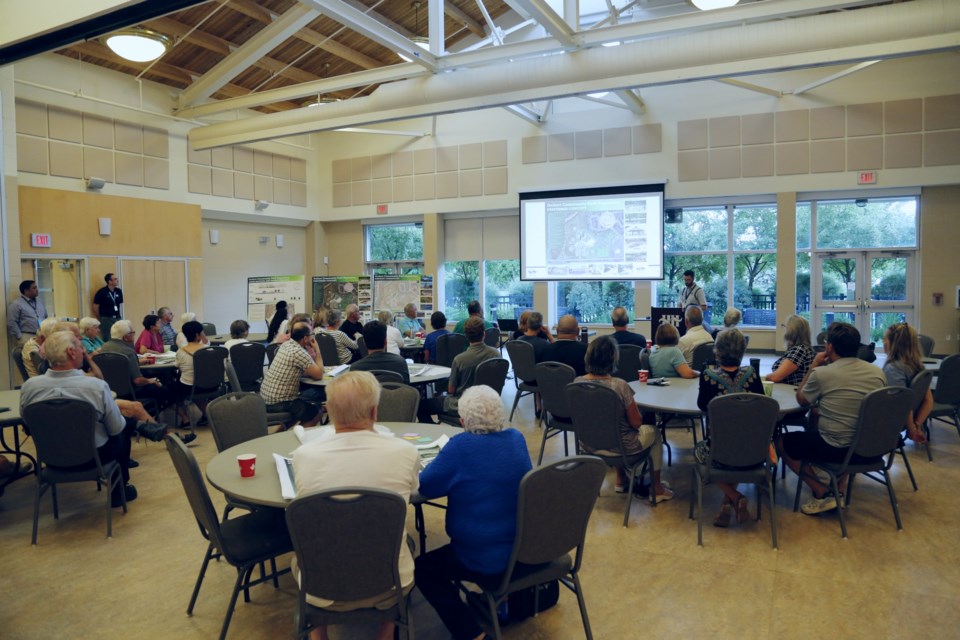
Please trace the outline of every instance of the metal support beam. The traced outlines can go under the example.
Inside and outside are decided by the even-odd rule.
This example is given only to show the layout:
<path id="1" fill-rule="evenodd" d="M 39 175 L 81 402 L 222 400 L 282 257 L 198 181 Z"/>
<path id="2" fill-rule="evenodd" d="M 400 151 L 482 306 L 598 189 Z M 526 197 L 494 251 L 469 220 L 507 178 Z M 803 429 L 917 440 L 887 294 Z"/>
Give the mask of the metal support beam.
<path id="1" fill-rule="evenodd" d="M 720 78 L 716 81 L 726 84 L 748 90 L 773 96 L 779 98 L 783 96 L 783 92 L 778 90 L 771 89 L 758 85 L 744 81 L 732 78 Z"/>
<path id="2" fill-rule="evenodd" d="M 537 113 L 537 112 L 522 105 L 517 104 L 513 105 L 507 105 L 503 107 L 504 110 L 522 119 L 537 125 L 542 125 L 544 121 L 542 114 Z"/>
<path id="3" fill-rule="evenodd" d="M 526 13 L 544 27 L 548 34 L 562 45 L 568 47 L 576 46 L 575 30 L 569 25 L 543 0 L 516 0 L 516 3 L 523 7 Z"/>
<path id="4" fill-rule="evenodd" d="M 621 99 L 628 109 L 638 114 L 644 114 L 646 110 L 646 106 L 644 102 L 637 93 L 636 91 L 628 89 L 615 91 L 615 94 Z"/>
<path id="5" fill-rule="evenodd" d="M 791 93 L 794 95 L 799 95 L 807 92 L 815 88 L 850 75 L 870 67 L 882 61 L 880 60 L 871 60 L 860 63 L 840 72 L 831 75 L 803 86 L 793 90 Z"/>

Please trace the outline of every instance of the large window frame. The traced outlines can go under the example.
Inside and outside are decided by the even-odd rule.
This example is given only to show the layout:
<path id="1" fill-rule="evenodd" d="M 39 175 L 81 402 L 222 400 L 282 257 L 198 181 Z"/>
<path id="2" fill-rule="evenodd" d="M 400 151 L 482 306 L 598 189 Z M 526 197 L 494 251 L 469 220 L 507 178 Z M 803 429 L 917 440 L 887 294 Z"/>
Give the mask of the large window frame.
<path id="1" fill-rule="evenodd" d="M 366 275 L 401 275 L 420 274 L 424 273 L 422 222 L 416 221 L 397 222 L 393 220 L 389 223 L 364 224 L 364 270 Z M 377 235 L 393 231 L 397 237 L 392 246 L 379 246 Z"/>

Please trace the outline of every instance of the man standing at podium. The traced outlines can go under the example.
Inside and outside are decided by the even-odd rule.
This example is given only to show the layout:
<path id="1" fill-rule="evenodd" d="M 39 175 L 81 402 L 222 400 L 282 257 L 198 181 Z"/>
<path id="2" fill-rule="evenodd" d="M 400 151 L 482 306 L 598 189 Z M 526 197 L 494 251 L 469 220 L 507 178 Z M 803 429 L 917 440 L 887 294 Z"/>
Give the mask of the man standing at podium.
<path id="1" fill-rule="evenodd" d="M 680 306 L 684 315 L 689 307 L 694 306 L 699 306 L 705 317 L 708 309 L 704 289 L 694 282 L 695 274 L 693 270 L 686 270 L 683 275 L 685 286 L 680 295 Z M 712 329 L 705 319 L 702 326 L 708 333 L 712 334 Z"/>

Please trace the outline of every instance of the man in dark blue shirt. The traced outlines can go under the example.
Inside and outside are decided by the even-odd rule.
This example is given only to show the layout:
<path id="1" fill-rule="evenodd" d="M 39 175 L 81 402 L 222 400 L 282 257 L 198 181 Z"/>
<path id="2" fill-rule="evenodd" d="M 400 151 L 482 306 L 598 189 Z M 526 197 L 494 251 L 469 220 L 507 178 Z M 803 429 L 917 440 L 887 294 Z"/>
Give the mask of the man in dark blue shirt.
<path id="1" fill-rule="evenodd" d="M 579 328 L 576 318 L 571 315 L 565 315 L 558 320 L 557 331 L 557 340 L 545 349 L 543 355 L 543 361 L 554 361 L 569 365 L 573 368 L 577 376 L 585 375 L 585 358 L 587 345 L 578 340 Z"/>
<path id="2" fill-rule="evenodd" d="M 632 344 L 644 349 L 648 343 L 643 335 L 630 332 L 626 329 L 631 321 L 625 307 L 616 307 L 611 314 L 611 319 L 614 330 L 612 337 L 617 341 L 618 345 Z"/>

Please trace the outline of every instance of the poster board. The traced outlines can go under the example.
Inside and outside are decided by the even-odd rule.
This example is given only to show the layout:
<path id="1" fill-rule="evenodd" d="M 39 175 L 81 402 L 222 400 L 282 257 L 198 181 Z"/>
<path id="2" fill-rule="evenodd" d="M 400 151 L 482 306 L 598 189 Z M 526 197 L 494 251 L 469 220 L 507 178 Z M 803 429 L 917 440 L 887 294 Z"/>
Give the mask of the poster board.
<path id="1" fill-rule="evenodd" d="M 314 310 L 320 306 L 339 309 L 343 311 L 351 304 L 357 304 L 362 318 L 365 321 L 371 318 L 373 306 L 372 301 L 372 285 L 370 276 L 359 275 L 361 276 L 313 276 L 312 281 L 312 300 Z"/>
<path id="2" fill-rule="evenodd" d="M 412 302 L 418 306 L 418 318 L 427 319 L 434 312 L 434 276 L 430 275 L 379 275 L 374 277 L 374 290 L 373 303 L 376 310 L 388 310 L 396 314 L 402 313 L 405 305 Z"/>
<path id="3" fill-rule="evenodd" d="M 251 327 L 251 333 L 265 333 L 267 329 L 267 322 L 274 314 L 277 302 L 283 300 L 287 302 L 288 316 L 307 311 L 305 275 L 288 275 L 286 276 L 264 276 L 248 278 L 247 309 L 247 320 Z"/>

